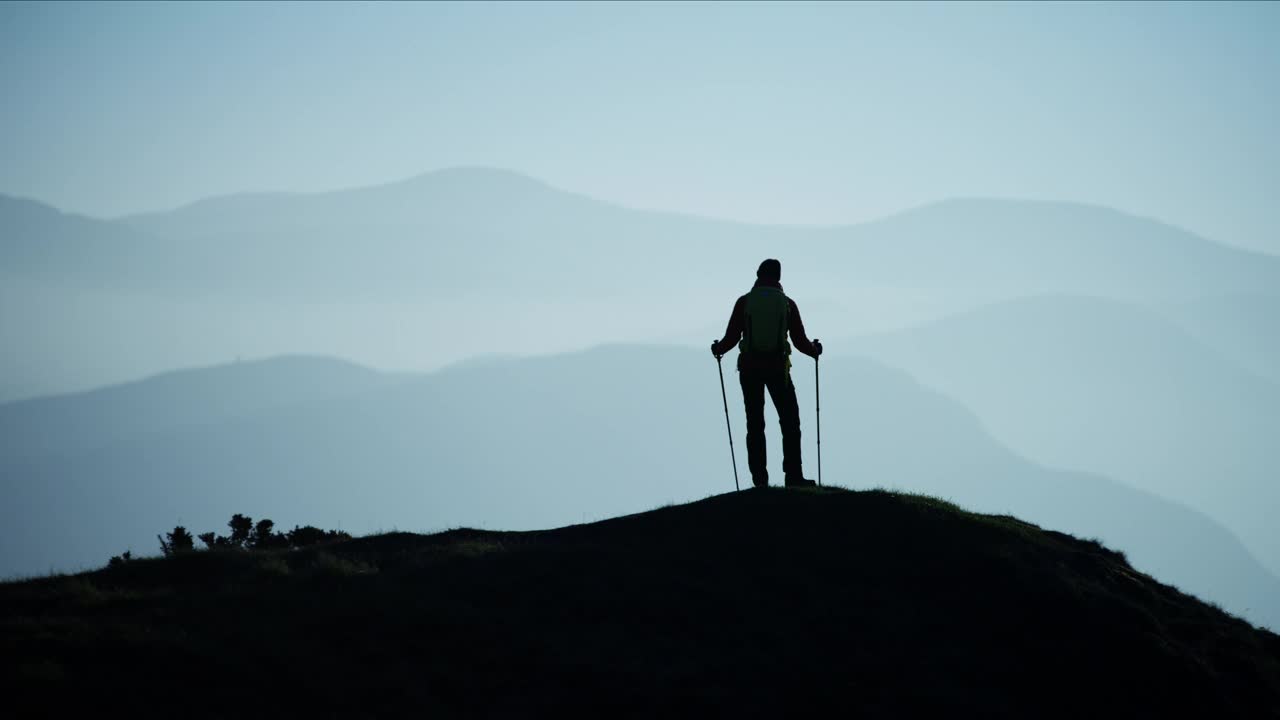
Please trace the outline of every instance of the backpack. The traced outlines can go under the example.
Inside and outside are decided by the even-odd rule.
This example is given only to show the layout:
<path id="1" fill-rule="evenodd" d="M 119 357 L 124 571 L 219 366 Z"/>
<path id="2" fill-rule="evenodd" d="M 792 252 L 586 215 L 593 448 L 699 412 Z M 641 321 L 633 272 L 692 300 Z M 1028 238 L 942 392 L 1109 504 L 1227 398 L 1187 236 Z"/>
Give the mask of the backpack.
<path id="1" fill-rule="evenodd" d="M 744 328 L 739 350 L 742 355 L 765 355 L 778 357 L 789 356 L 791 348 L 787 340 L 789 313 L 789 300 L 779 288 L 762 286 L 754 288 L 745 296 L 744 309 Z"/>

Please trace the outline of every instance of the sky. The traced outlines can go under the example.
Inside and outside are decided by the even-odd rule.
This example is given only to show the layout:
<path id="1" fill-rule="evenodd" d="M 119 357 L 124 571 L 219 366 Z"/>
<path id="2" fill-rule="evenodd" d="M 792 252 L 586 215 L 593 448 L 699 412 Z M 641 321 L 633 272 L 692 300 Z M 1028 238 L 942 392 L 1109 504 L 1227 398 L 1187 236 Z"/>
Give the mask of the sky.
<path id="1" fill-rule="evenodd" d="M 260 190 L 319 191 L 387 182 L 450 166 L 484 165 L 524 172 L 554 185 L 629 206 L 765 223 L 833 224 L 865 221 L 944 198 L 978 196 L 1047 199 L 1101 204 L 1178 225 L 1224 243 L 1280 254 L 1280 132 L 1280 3 L 1069 4 L 496 4 L 2 3 L 0 12 L 0 193 L 36 198 L 65 210 L 103 217 L 167 209 L 210 196 Z"/>

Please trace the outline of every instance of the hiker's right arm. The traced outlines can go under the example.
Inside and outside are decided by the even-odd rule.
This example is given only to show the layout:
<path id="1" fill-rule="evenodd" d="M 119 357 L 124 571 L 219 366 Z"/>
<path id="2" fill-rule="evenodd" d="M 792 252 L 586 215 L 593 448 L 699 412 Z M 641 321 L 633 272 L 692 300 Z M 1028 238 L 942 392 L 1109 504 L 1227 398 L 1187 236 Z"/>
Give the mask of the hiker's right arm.
<path id="1" fill-rule="evenodd" d="M 717 357 L 724 355 L 738 343 L 742 335 L 743 327 L 744 298 L 740 297 L 736 302 L 727 325 L 723 339 L 713 346 L 712 351 Z"/>

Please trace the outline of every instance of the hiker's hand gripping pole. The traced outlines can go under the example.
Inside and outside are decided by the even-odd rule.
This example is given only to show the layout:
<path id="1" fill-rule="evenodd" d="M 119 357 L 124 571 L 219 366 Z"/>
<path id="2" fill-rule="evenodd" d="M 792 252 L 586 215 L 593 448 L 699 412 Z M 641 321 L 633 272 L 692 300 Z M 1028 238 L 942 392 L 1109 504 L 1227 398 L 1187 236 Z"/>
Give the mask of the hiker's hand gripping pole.
<path id="1" fill-rule="evenodd" d="M 716 357 L 722 392 L 722 398 L 726 421 L 726 427 L 728 434 L 732 460 L 735 484 L 735 491 L 739 491 L 740 487 L 738 475 L 736 468 L 736 456 L 733 444 L 731 427 L 727 407 L 727 396 L 724 383 L 721 355 L 715 354 Z M 712 350 L 714 354 L 717 343 L 712 342 Z"/>

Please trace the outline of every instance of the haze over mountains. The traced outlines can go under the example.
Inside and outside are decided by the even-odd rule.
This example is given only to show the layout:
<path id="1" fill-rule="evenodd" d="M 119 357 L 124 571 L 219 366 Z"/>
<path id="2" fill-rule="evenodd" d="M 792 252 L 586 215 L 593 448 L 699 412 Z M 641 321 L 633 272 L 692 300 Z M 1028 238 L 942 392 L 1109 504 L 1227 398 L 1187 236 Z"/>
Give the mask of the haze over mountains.
<path id="1" fill-rule="evenodd" d="M 1280 569 L 1280 549 L 1275 530 L 1275 510 L 1280 507 L 1280 488 L 1275 481 L 1280 461 L 1280 386 L 1237 366 L 1153 312 L 1110 300 L 1057 296 L 1010 301 L 912 329 L 854 340 L 848 348 L 901 368 L 971 407 L 996 435 L 1035 460 L 1052 466 L 1100 473 L 1199 508 L 1233 529 L 1274 572 Z"/>
<path id="2" fill-rule="evenodd" d="M 1162 308 L 1171 318 L 1205 343 L 1226 355 L 1240 367 L 1276 383 L 1280 383 L 1280 323 L 1275 322 L 1280 316 L 1280 294 L 1246 293 L 1233 293 L 1202 297 L 1192 300 L 1170 303 Z"/>
<path id="3" fill-rule="evenodd" d="M 765 255 L 785 256 L 784 285 L 804 299 L 811 326 L 841 335 L 898 328 L 998 300 L 1045 292 L 1089 294 L 1128 300 L 1180 302 L 1226 293 L 1274 294 L 1280 283 L 1280 259 L 1215 244 L 1172 227 L 1103 208 L 1055 203 L 989 200 L 951 200 L 865 225 L 833 228 L 761 227 L 617 207 L 504 171 L 471 168 L 440 171 L 389 185 L 320 194 L 255 194 L 213 199 L 160 214 L 97 222 L 11 198 L 0 203 L 3 342 L 13 350 L 3 359 L 1 397 L 13 398 L 124 381 L 172 368 L 291 353 L 335 355 L 380 367 L 430 369 L 483 352 L 560 352 L 607 342 L 667 340 L 720 331 L 731 299 L 749 285 L 755 266 Z"/>
<path id="4" fill-rule="evenodd" d="M 623 208 L 560 190 L 513 172 L 463 167 L 385 185 L 319 194 L 250 194 L 206 200 L 166 212 L 97 222 L 12 199 L 3 202 L 7 269 L 42 269 L 54 276 L 82 271 L 118 287 L 183 295 L 222 291 L 325 297 L 361 295 L 427 297 L 463 291 L 517 294 L 531 288 L 545 296 L 636 293 L 641 289 L 617 281 L 645 271 L 686 292 L 709 278 L 741 283 L 739 272 L 720 254 L 731 248 L 758 254 L 785 240 L 802 279 L 834 278 L 854 287 L 926 288 L 984 293 L 1073 292 L 1136 299 L 1196 297 L 1210 293 L 1275 292 L 1280 275 L 1277 258 L 1214 244 L 1177 228 L 1098 207 L 1060 203 L 995 200 L 950 200 L 864 225 L 829 228 L 759 226 Z M 91 256 L 84 250 L 99 240 L 129 245 Z M 100 266 L 115 257 L 128 272 Z M 668 253 L 677 249 L 684 253 L 676 263 Z"/>
<path id="5" fill-rule="evenodd" d="M 1274 628 L 1280 616 L 1274 512 L 1277 462 L 1280 259 L 1223 246 L 1164 224 L 1096 206 L 1003 200 L 953 200 L 852 227 L 765 227 L 617 207 L 509 172 L 473 168 L 442 171 L 388 185 L 322 194 L 252 194 L 207 200 L 165 213 L 102 221 L 63 213 L 33 201 L 0 198 L 0 400 L 29 399 L 0 405 L 0 474 L 11 537 L 0 543 L 0 572 L 36 572 L 99 563 L 128 547 L 147 552 L 155 533 L 179 523 L 214 530 L 233 512 L 348 529 L 535 528 L 628 512 L 720 491 L 730 479 L 715 374 L 705 349 L 764 256 L 783 259 L 783 285 L 802 308 L 809 333 L 824 338 L 824 475 L 839 482 L 938 493 L 979 511 L 1006 512 L 1071 533 L 1098 536 L 1156 576 Z M 812 367 L 796 358 L 807 453 L 812 452 Z M 194 366 L 212 367 L 78 395 L 44 398 Z M 726 367 L 740 451 L 742 423 L 731 373 Z M 386 375 L 363 367 L 439 371 L 426 375 Z M 49 523 L 71 523 L 76 532 L 49 539 Z M 677 338 L 699 349 L 638 346 Z M 454 363 L 493 353 L 532 356 Z M 234 359 L 293 355 L 261 364 Z"/>
<path id="6" fill-rule="evenodd" d="M 28 400 L 0 406 L 0 458 L 33 457 L 95 449 L 123 439 L 147 436 L 190 426 L 198 427 L 255 413 L 375 388 L 397 381 L 397 377 L 328 358 L 279 358 L 267 361 L 239 363 L 226 366 L 175 371 L 131 383 L 80 393 Z"/>

